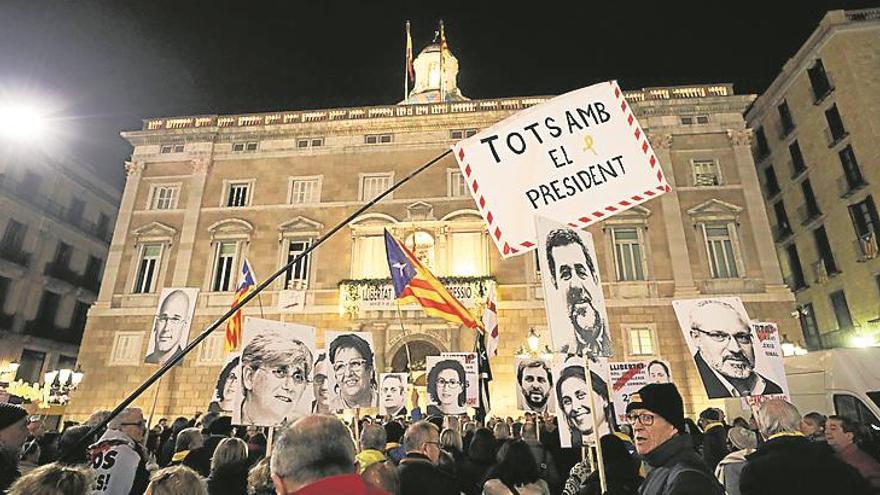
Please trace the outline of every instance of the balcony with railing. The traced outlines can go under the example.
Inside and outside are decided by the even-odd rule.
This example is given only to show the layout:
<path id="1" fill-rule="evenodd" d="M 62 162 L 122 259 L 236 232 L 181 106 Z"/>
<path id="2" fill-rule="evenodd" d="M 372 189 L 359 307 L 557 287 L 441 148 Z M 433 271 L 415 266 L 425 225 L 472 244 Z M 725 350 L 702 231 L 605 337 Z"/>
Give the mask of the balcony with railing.
<path id="1" fill-rule="evenodd" d="M 878 245 L 876 237 L 873 233 L 868 233 L 857 238 L 854 243 L 857 262 L 866 262 L 877 257 L 878 253 Z"/>
<path id="2" fill-rule="evenodd" d="M 84 233 L 105 243 L 110 244 L 111 236 L 106 227 L 102 228 L 94 222 L 89 221 L 83 218 L 72 218 L 65 207 L 51 199 L 39 194 L 34 194 L 26 187 L 22 187 L 21 182 L 16 181 L 7 176 L 0 175 L 0 192 L 18 199 L 38 209 L 57 220 L 62 224 L 71 226 Z"/>
<path id="3" fill-rule="evenodd" d="M 26 268 L 30 265 L 31 254 L 24 251 L 19 247 L 0 244 L 0 258 L 19 265 Z"/>
<path id="4" fill-rule="evenodd" d="M 76 287 L 84 285 L 83 276 L 70 269 L 69 267 L 60 263 L 52 262 L 46 264 L 44 271 L 44 275 L 60 280 Z"/>

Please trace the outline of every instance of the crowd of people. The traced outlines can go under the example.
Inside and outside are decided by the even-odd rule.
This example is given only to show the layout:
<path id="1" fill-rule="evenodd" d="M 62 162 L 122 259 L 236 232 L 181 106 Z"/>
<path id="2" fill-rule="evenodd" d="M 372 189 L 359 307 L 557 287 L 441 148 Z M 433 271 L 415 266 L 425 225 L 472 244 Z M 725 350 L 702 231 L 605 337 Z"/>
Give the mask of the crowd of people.
<path id="1" fill-rule="evenodd" d="M 270 449 L 264 428 L 234 428 L 230 417 L 212 411 L 192 418 L 161 419 L 149 432 L 141 409 L 128 409 L 111 419 L 96 441 L 80 442 L 89 431 L 108 417 L 109 412 L 98 412 L 84 424 L 68 426 L 60 435 L 46 432 L 41 420 L 13 404 L 0 403 L 0 493 L 19 494 L 280 495 L 342 494 L 359 495 L 397 494 L 404 495 L 577 495 L 658 495 L 863 494 L 880 493 L 880 465 L 873 455 L 859 447 L 861 425 L 849 418 L 811 413 L 802 417 L 794 405 L 780 399 L 765 401 L 752 419 L 737 418 L 729 425 L 721 409 L 704 409 L 695 422 L 685 417 L 681 397 L 674 384 L 650 384 L 632 396 L 626 412 L 626 421 L 618 431 L 600 437 L 601 452 L 561 448 L 554 417 L 529 413 L 520 418 L 492 418 L 481 425 L 467 416 L 433 415 L 421 419 L 417 406 L 409 418 L 359 418 L 348 423 L 332 415 L 311 414 L 273 432 Z"/>

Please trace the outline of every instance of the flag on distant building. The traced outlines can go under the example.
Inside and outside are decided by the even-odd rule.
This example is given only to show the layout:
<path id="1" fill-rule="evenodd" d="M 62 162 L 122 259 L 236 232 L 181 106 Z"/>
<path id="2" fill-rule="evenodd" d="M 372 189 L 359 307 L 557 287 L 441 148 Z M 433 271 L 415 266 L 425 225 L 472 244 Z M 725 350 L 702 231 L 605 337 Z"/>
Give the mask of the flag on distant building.
<path id="1" fill-rule="evenodd" d="M 441 54 L 446 51 L 448 50 L 448 46 L 445 34 L 444 24 L 442 20 L 440 20 L 440 25 L 439 23 L 440 31 L 440 42 Z"/>
<path id="2" fill-rule="evenodd" d="M 412 253 L 385 230 L 384 234 L 387 257 L 392 283 L 398 303 L 418 303 L 429 316 L 441 318 L 454 323 L 462 324 L 469 328 L 479 329 L 482 325 L 458 300 L 451 295 L 443 285 Z"/>
<path id="3" fill-rule="evenodd" d="M 232 352 L 237 350 L 241 344 L 242 332 L 242 318 L 241 309 L 240 309 L 232 315 L 227 322 L 224 346 L 226 352 Z M 232 303 L 233 308 L 237 304 L 253 290 L 256 285 L 254 273 L 250 266 L 249 260 L 245 259 L 242 266 L 241 278 Z"/>
<path id="4" fill-rule="evenodd" d="M 499 343 L 500 334 L 499 333 L 496 306 L 495 284 L 490 284 L 485 306 L 481 319 L 487 336 L 486 348 L 488 357 L 492 357 L 496 356 Z"/>
<path id="5" fill-rule="evenodd" d="M 492 380 L 492 374 L 487 350 L 484 341 L 488 332 L 480 332 L 477 336 L 475 351 L 478 357 L 478 368 L 480 389 L 479 398 L 479 402 L 475 415 L 478 421 L 485 421 L 485 419 L 491 409 L 491 404 L 489 392 L 489 384 Z"/>
<path id="6" fill-rule="evenodd" d="M 413 47 L 410 29 L 410 23 L 411 22 L 407 21 L 406 26 L 406 67 L 408 75 L 410 81 L 414 81 L 413 53 Z"/>

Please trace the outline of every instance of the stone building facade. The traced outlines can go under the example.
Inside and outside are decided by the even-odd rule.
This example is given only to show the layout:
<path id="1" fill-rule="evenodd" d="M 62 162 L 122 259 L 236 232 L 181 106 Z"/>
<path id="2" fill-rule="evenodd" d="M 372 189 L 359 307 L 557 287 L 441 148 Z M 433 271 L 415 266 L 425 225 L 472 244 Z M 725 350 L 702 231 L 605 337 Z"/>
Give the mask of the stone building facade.
<path id="1" fill-rule="evenodd" d="M 243 257 L 247 256 L 259 278 L 267 275 L 393 182 L 448 149 L 454 143 L 548 97 L 467 100 L 454 85 L 454 74 L 445 89 L 457 97 L 453 100 L 424 94 L 437 88 L 417 84 L 420 94 L 406 105 L 218 116 L 191 116 L 146 120 L 141 130 L 123 133 L 134 147 L 101 294 L 90 317 L 80 359 L 87 373 L 80 392 L 74 395 L 69 411 L 76 419 L 116 404 L 156 369 L 142 363 L 161 287 L 200 287 L 192 337 L 229 308 Z M 589 228 L 596 240 L 616 360 L 662 358 L 670 362 L 691 413 L 708 403 L 674 316 L 671 300 L 704 294 L 741 296 L 752 317 L 779 322 L 783 332 L 794 338 L 793 297 L 782 281 L 750 149 L 751 134 L 742 116 L 755 97 L 735 94 L 731 85 L 721 84 L 646 89 L 626 92 L 672 185 L 673 192 Z M 244 313 L 317 326 L 319 346 L 327 330 L 359 330 L 373 333 L 379 371 L 400 369 L 406 360 L 403 345 L 409 342 L 414 361 L 440 351 L 472 351 L 475 335 L 469 330 L 427 317 L 416 307 L 398 314 L 391 299 L 382 235 L 385 227 L 409 245 L 472 308 L 488 284 L 497 284 L 500 337 L 499 355 L 493 358 L 492 413 L 515 415 L 513 359 L 532 327 L 541 335 L 542 345 L 549 339 L 535 255 L 529 254 L 502 261 L 489 239 L 452 156 L 447 156 L 331 237 L 302 264 L 276 282 Z M 221 328 L 135 403 L 148 409 L 155 397 L 160 416 L 187 415 L 206 408 L 223 358 Z"/>
<path id="2" fill-rule="evenodd" d="M 29 383 L 42 382 L 45 371 L 75 368 L 79 344 L 83 334 L 89 309 L 97 297 L 104 265 L 110 245 L 112 226 L 115 221 L 121 189 L 106 181 L 86 166 L 58 161 L 37 151 L 9 146 L 0 160 L 0 278 L 0 381 L 22 380 Z M 2 373 L 13 362 L 19 363 L 16 373 Z"/>
<path id="3" fill-rule="evenodd" d="M 880 192 L 880 119 L 880 9 L 828 12 L 809 38 L 786 64 L 766 92 L 758 98 L 746 115 L 749 126 L 755 129 L 754 153 L 784 277 L 795 293 L 799 320 L 808 347 L 813 350 L 855 344 L 876 342 L 880 313 L 880 261 L 877 256 L 880 225 L 874 195 Z"/>

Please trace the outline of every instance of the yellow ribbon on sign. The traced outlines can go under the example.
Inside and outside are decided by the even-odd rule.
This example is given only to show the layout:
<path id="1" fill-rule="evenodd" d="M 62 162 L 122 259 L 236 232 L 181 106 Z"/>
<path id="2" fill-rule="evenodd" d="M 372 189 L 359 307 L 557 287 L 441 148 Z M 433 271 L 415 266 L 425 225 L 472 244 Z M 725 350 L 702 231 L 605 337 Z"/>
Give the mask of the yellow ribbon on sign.
<path id="1" fill-rule="evenodd" d="M 594 141 L 593 140 L 592 136 L 588 134 L 585 134 L 584 139 L 584 151 L 591 151 L 594 155 L 598 155 L 598 154 L 593 148 Z"/>

